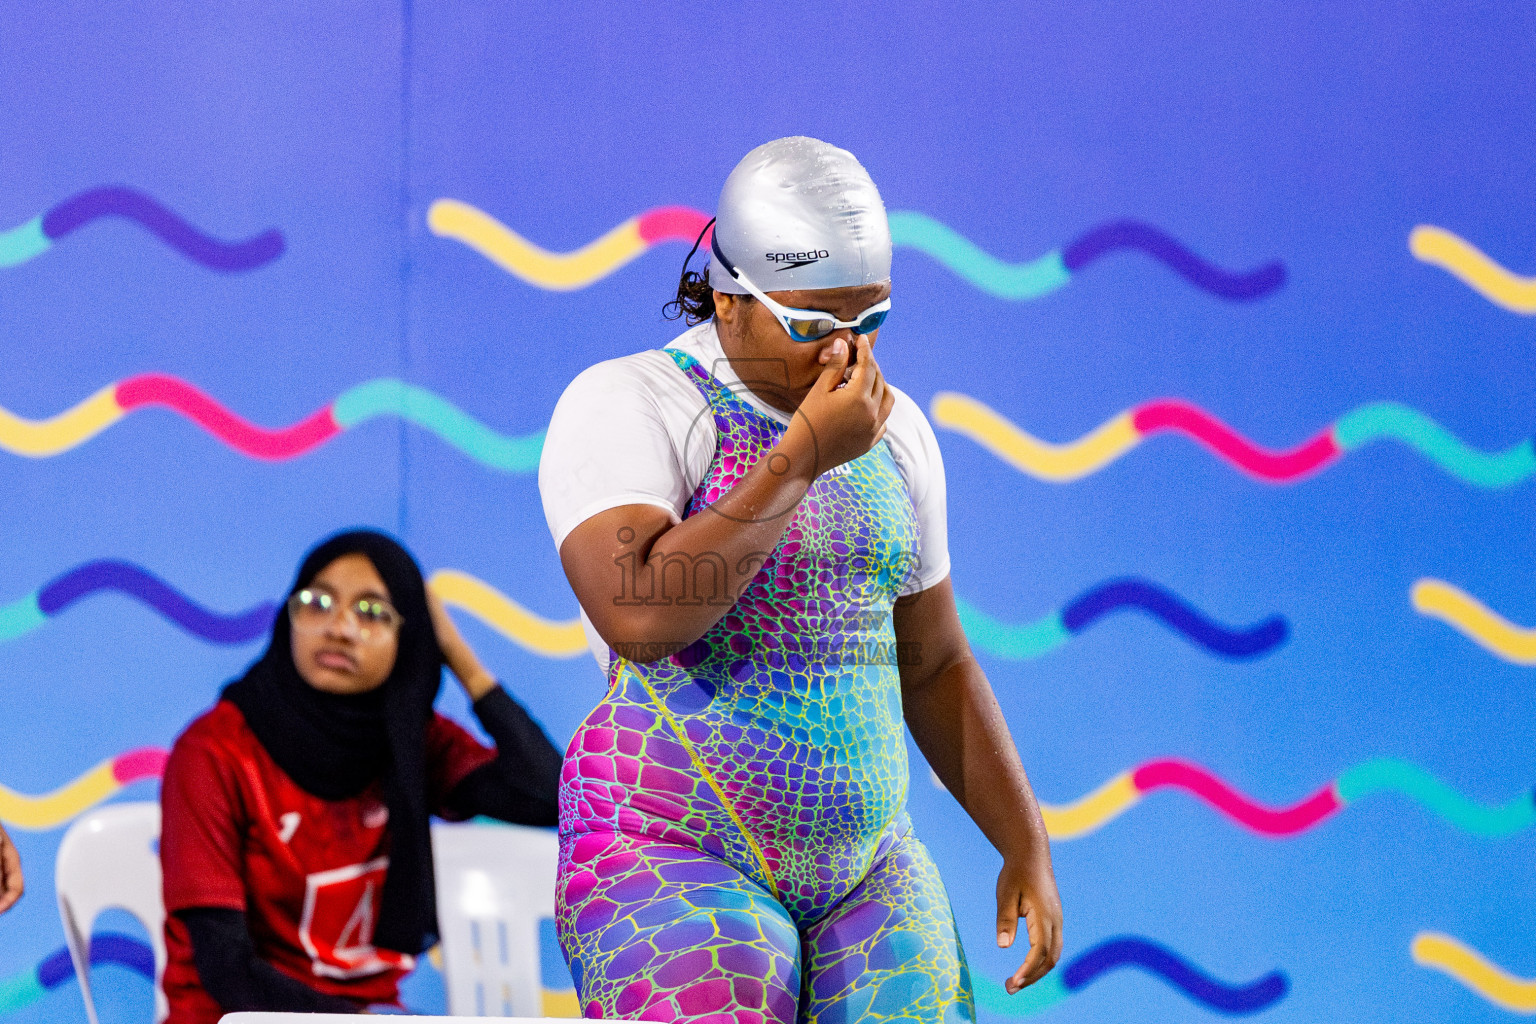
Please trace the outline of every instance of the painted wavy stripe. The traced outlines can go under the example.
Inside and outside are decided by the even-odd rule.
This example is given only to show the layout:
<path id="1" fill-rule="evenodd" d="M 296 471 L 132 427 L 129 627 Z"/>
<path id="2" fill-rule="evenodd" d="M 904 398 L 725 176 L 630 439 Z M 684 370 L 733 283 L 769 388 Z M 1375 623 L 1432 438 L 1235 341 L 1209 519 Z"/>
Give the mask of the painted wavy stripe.
<path id="1" fill-rule="evenodd" d="M 1479 249 L 1453 232 L 1431 225 L 1418 225 L 1409 234 L 1410 253 L 1421 261 L 1441 268 L 1457 278 L 1484 298 L 1501 308 L 1524 315 L 1536 315 L 1536 276 L 1521 276 L 1498 264 Z"/>
<path id="2" fill-rule="evenodd" d="M 431 391 L 394 379 L 377 379 L 350 388 L 328 406 L 287 427 L 266 428 L 236 415 L 193 385 L 165 374 L 142 374 L 108 386 L 72 408 L 45 420 L 28 420 L 0 408 L 0 449 L 33 458 L 53 457 L 84 444 L 133 411 L 149 407 L 165 408 L 187 419 L 235 451 L 252 458 L 271 461 L 290 459 L 308 453 L 345 431 L 382 416 L 396 416 L 425 429 L 485 467 L 507 472 L 526 473 L 536 470 L 543 441 L 543 431 L 521 436 L 504 436 Z"/>
<path id="3" fill-rule="evenodd" d="M 43 959 L 36 967 L 0 980 L 0 1014 L 9 1014 L 29 1006 L 73 978 L 75 974 L 73 962 L 66 947 L 61 947 Z M 149 945 L 136 938 L 112 932 L 101 932 L 91 935 L 90 960 L 93 966 L 114 965 L 129 969 L 152 982 L 155 974 L 154 954 Z"/>
<path id="4" fill-rule="evenodd" d="M 1526 666 L 1536 665 L 1536 628 L 1521 627 L 1504 618 L 1458 587 L 1438 579 L 1424 578 L 1414 582 L 1410 592 L 1412 606 L 1421 614 L 1441 620 L 1503 660 Z"/>
<path id="5" fill-rule="evenodd" d="M 0 267 L 12 266 L 29 261 L 52 248 L 53 244 L 77 229 L 99 219 L 111 217 L 132 220 L 185 257 L 208 268 L 225 273 L 252 270 L 278 258 L 286 248 L 283 235 L 272 228 L 243 241 L 228 242 L 209 236 L 144 192 L 121 186 L 106 186 L 80 192 L 24 224 L 0 234 Z"/>
<path id="6" fill-rule="evenodd" d="M 149 607 L 184 630 L 208 642 L 223 645 L 243 644 L 266 634 L 276 608 L 268 601 L 239 612 L 223 614 L 201 606 L 150 572 L 130 562 L 109 559 L 87 562 L 62 574 L 32 594 L 0 607 L 0 642 L 11 640 L 31 632 L 79 601 L 101 592 L 118 592 Z"/>
<path id="7" fill-rule="evenodd" d="M 1528 979 L 1519 977 L 1486 959 L 1481 953 L 1450 935 L 1425 931 L 1417 934 L 1411 943 L 1411 955 L 1416 963 L 1445 973 L 1484 999 L 1506 1010 L 1525 1015 L 1536 1014 L 1536 978 Z"/>
<path id="8" fill-rule="evenodd" d="M 66 571 L 32 594 L 0 606 L 0 643 L 15 639 L 37 629 L 78 602 L 105 591 L 123 594 L 149 607 L 190 634 L 214 644 L 228 645 L 243 644 L 266 635 L 278 606 L 274 602 L 261 602 L 242 612 L 223 614 L 201 606 L 141 566 L 124 560 L 107 559 L 88 562 Z M 574 657 L 587 649 L 579 619 L 551 620 L 530 611 L 497 589 L 468 573 L 445 568 L 432 575 L 430 585 L 443 600 L 472 614 L 523 648 L 548 657 Z"/>
<path id="9" fill-rule="evenodd" d="M 1331 786 L 1325 787 L 1302 801 L 1285 808 L 1270 808 L 1236 790 L 1201 766 L 1185 761 L 1166 759 L 1147 763 L 1132 772 L 1132 783 L 1140 795 L 1162 788 L 1181 789 L 1195 796 L 1249 830 L 1263 835 L 1286 836 L 1308 830 L 1344 806 Z"/>
<path id="10" fill-rule="evenodd" d="M 993 256 L 945 224 L 924 214 L 911 211 L 895 211 L 888 214 L 893 245 L 912 248 L 924 253 L 973 286 L 994 297 L 1016 301 L 1035 299 L 1065 287 L 1072 280 L 1072 271 L 1065 265 L 1061 250 L 1050 251 L 1034 260 L 1020 263 L 1010 263 Z"/>
<path id="11" fill-rule="evenodd" d="M 132 750 L 102 762 L 65 785 L 48 793 L 35 796 L 19 793 L 0 784 L 0 820 L 11 826 L 37 831 L 55 828 L 114 795 L 123 787 L 145 779 L 157 779 L 162 776 L 167 755 L 165 750 L 147 747 Z"/>
<path id="12" fill-rule="evenodd" d="M 504 472 L 528 473 L 537 471 L 544 435 L 542 430 L 521 437 L 500 434 L 438 395 L 419 387 L 394 379 L 381 379 L 355 386 L 337 398 L 332 408 L 333 418 L 341 430 L 348 430 L 370 419 L 385 416 L 397 416 L 432 433 L 481 465 Z"/>
<path id="13" fill-rule="evenodd" d="M 1057 445 L 1034 437 L 983 402 L 958 392 L 939 392 L 932 401 L 930 411 L 935 423 L 965 436 L 1017 470 L 1043 481 L 1063 483 L 1082 479 L 1108 466 L 1156 432 L 1175 432 L 1191 438 L 1249 476 L 1271 483 L 1293 483 L 1317 473 L 1345 454 L 1377 440 L 1392 439 L 1407 446 L 1451 476 L 1466 484 L 1487 489 L 1503 489 L 1536 476 L 1536 445 L 1530 437 L 1501 452 L 1484 452 L 1470 447 L 1424 414 L 1398 403 L 1385 402 L 1362 405 L 1310 439 L 1291 449 L 1277 451 L 1260 447 L 1196 405 L 1177 399 L 1154 400 L 1117 415 L 1077 440 Z"/>
<path id="14" fill-rule="evenodd" d="M 1285 618 L 1275 615 L 1252 626 L 1235 630 L 1215 622 L 1176 595 L 1150 581 L 1132 578 L 1111 580 L 1094 587 L 1056 611 L 1025 625 L 1010 625 L 993 618 L 967 602 L 957 601 L 963 626 L 969 638 L 988 653 L 1013 660 L 1033 659 L 1052 651 L 1106 615 L 1123 610 L 1137 610 L 1147 614 L 1209 652 L 1234 660 L 1246 660 L 1266 654 L 1284 642 L 1289 632 Z"/>
<path id="15" fill-rule="evenodd" d="M 1233 985 L 1214 978 L 1162 944 L 1137 936 L 1122 936 L 1105 940 L 1072 958 L 1047 977 L 1012 997 L 997 982 L 977 977 L 977 1001 L 985 1010 L 1009 1016 L 1027 1016 L 1054 1006 L 1107 973 L 1123 968 L 1137 968 L 1165 982 L 1204 1008 L 1229 1016 L 1249 1015 L 1266 1009 L 1286 996 L 1290 984 L 1285 974 L 1276 970 L 1245 984 Z"/>
<path id="16" fill-rule="evenodd" d="M 1071 994 L 1061 982 L 1060 965 L 1056 970 L 1018 993 L 1010 995 L 1002 984 L 972 968 L 970 977 L 976 1006 L 988 1016 L 1023 1017 L 1032 1016 L 1051 1009 L 1066 1000 Z"/>
<path id="17" fill-rule="evenodd" d="M 1501 806 L 1486 806 L 1467 798 L 1419 767 L 1397 759 L 1375 759 L 1353 767 L 1328 786 L 1287 807 L 1271 808 L 1240 792 L 1202 766 L 1182 760 L 1164 758 L 1117 775 L 1079 800 L 1063 805 L 1041 804 L 1046 825 L 1053 839 L 1071 839 L 1090 834 L 1130 809 L 1153 790 L 1168 788 L 1186 791 L 1254 833 L 1283 838 L 1307 831 L 1349 805 L 1376 793 L 1395 793 L 1416 802 L 1457 829 L 1483 838 L 1501 838 L 1536 826 L 1536 794 L 1528 790 Z"/>
<path id="18" fill-rule="evenodd" d="M 1249 475 L 1267 482 L 1289 482 L 1311 475 L 1338 457 L 1341 452 L 1327 430 L 1298 446 L 1284 451 L 1272 451 L 1253 443 L 1198 406 L 1177 399 L 1164 399 L 1149 402 L 1137 408 L 1132 414 L 1134 427 L 1142 438 L 1164 431 L 1180 433 L 1193 439 Z"/>
<path id="19" fill-rule="evenodd" d="M 1356 766 L 1343 773 L 1334 785 L 1341 803 L 1350 804 L 1376 793 L 1387 792 L 1399 794 L 1419 804 L 1459 830 L 1485 838 L 1503 838 L 1536 826 L 1536 794 L 1528 790 L 1500 806 L 1487 806 L 1473 801 L 1414 764 L 1398 759 L 1375 759 Z"/>
<path id="20" fill-rule="evenodd" d="M 1351 451 L 1373 441 L 1387 439 L 1404 444 L 1454 478 L 1485 489 L 1502 489 L 1524 481 L 1536 473 L 1536 444 L 1529 438 L 1501 452 L 1483 452 L 1466 444 L 1423 413 L 1396 402 L 1378 402 L 1359 407 L 1342 417 L 1333 427 L 1333 438 L 1345 452 Z"/>
<path id="21" fill-rule="evenodd" d="M 1247 273 L 1233 273 L 1217 268 L 1159 229 L 1137 221 L 1116 221 L 1096 227 L 1063 248 L 1019 264 L 997 259 L 939 220 L 914 211 L 894 211 L 889 216 L 893 245 L 921 251 L 978 289 L 996 297 L 1016 301 L 1034 299 L 1064 287 L 1081 270 L 1106 255 L 1119 250 L 1137 250 L 1161 262 L 1199 289 L 1230 300 L 1248 301 L 1266 296 L 1285 283 L 1284 266 L 1274 262 Z M 483 210 L 455 199 L 439 198 L 429 206 L 427 224 L 434 234 L 459 241 L 526 283 L 545 289 L 565 291 L 587 287 L 633 261 L 662 240 L 695 242 L 708 221 L 708 214 L 686 207 L 660 207 L 628 219 L 598 238 L 570 252 L 554 252 L 538 246 Z"/>
<path id="22" fill-rule="evenodd" d="M 1141 799 L 1141 791 L 1137 788 L 1131 772 L 1122 772 L 1088 794 L 1068 804 L 1054 805 L 1041 802 L 1040 807 L 1047 830 L 1052 839 L 1073 839 L 1090 833 L 1122 814 Z"/>
<path id="23" fill-rule="evenodd" d="M 1062 263 L 1073 273 L 1109 253 L 1120 250 L 1140 251 L 1167 266 L 1195 287 L 1217 296 L 1236 301 L 1251 301 L 1265 296 L 1283 286 L 1286 276 L 1284 266 L 1278 262 L 1271 262 L 1246 273 L 1233 273 L 1215 266 L 1197 255 L 1180 242 L 1159 228 L 1133 220 L 1120 220 L 1096 227 L 1067 246 L 1062 253 Z"/>
<path id="24" fill-rule="evenodd" d="M 568 658 L 578 656 L 588 650 L 580 619 L 550 620 L 529 611 L 495 588 L 468 573 L 444 569 L 433 574 L 428 584 L 444 603 L 467 611 L 504 636 L 528 650 L 547 657 Z"/>
<path id="25" fill-rule="evenodd" d="M 492 216 L 467 203 L 445 198 L 431 203 L 426 223 L 435 234 L 462 242 L 514 276 L 543 289 L 565 291 L 584 288 L 621 268 L 663 240 L 695 241 L 709 218 L 706 214 L 684 207 L 661 207 L 628 219 L 588 244 L 568 253 L 555 253 L 530 242 Z"/>

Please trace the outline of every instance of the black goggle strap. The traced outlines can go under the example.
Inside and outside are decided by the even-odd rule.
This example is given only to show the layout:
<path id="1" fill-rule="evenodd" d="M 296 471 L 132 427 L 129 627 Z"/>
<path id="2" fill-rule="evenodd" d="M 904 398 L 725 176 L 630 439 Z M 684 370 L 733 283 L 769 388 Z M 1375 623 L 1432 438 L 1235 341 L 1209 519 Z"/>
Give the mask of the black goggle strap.
<path id="1" fill-rule="evenodd" d="M 683 271 L 686 274 L 692 258 L 701 246 L 704 236 L 709 233 L 711 228 L 716 222 L 716 218 L 712 217 L 702 229 L 689 253 L 685 259 Z"/>
<path id="2" fill-rule="evenodd" d="M 732 277 L 736 278 L 739 272 L 732 262 L 725 256 L 718 243 L 718 233 L 711 236 L 711 249 L 713 254 Z"/>

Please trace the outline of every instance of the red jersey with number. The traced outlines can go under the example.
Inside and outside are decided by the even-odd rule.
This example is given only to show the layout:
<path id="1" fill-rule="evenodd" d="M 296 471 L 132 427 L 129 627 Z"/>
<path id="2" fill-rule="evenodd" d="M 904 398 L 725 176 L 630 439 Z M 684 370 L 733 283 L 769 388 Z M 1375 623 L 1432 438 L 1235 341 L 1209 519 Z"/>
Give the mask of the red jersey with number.
<path id="1" fill-rule="evenodd" d="M 400 977 L 414 967 L 414 957 L 373 947 L 372 938 L 388 857 L 388 814 L 378 782 L 353 799 L 326 800 L 305 792 L 276 765 L 233 703 L 224 700 L 192 723 L 173 745 L 163 778 L 161 840 L 167 962 L 162 983 L 169 1003 L 168 1024 L 214 1024 L 224 1012 L 200 985 L 187 930 L 174 912 L 199 907 L 244 911 L 257 953 L 276 968 L 319 991 L 367 1004 L 396 1002 Z M 443 800 L 467 775 L 496 757 L 458 725 L 436 714 L 427 733 L 428 796 L 435 813 L 448 817 Z"/>

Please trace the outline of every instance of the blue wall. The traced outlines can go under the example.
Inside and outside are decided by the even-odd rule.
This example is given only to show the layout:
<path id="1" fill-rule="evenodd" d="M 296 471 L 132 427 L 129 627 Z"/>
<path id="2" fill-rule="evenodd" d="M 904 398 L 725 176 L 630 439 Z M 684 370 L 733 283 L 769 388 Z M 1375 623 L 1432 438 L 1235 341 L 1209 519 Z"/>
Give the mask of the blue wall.
<path id="1" fill-rule="evenodd" d="M 36 967 L 63 944 L 50 877 L 74 779 L 129 750 L 164 747 L 260 649 L 256 642 L 214 643 L 138 598 L 72 571 L 101 558 L 128 561 L 202 607 L 231 615 L 280 596 L 304 547 L 331 529 L 363 522 L 401 532 L 429 570 L 463 570 L 556 624 L 577 612 L 546 531 L 532 474 L 486 464 L 486 438 L 535 440 L 564 384 L 593 361 L 662 345 L 678 330 L 659 316 L 687 247 L 671 239 L 570 291 L 542 288 L 427 224 L 434 201 L 467 202 L 545 249 L 568 252 L 658 206 L 709 210 L 728 169 L 749 148 L 785 133 L 819 135 L 859 154 L 893 210 L 921 212 L 1001 261 L 1057 267 L 1055 290 L 1030 298 L 1000 296 L 996 266 L 945 267 L 930 232 L 899 248 L 881 365 L 920 405 L 956 391 L 991 409 L 994 439 L 1014 430 L 1060 444 L 1162 397 L 1191 402 L 1255 445 L 1338 456 L 1303 479 L 1261 481 L 1178 430 L 1161 432 L 1073 483 L 1041 480 L 932 410 L 948 466 L 955 591 L 1041 799 L 1061 806 L 1150 761 L 1187 760 L 1261 805 L 1347 804 L 1316 824 L 1264 836 L 1184 788 L 1166 787 L 1054 849 L 1068 937 L 1052 1021 L 1206 1020 L 1240 1008 L 1272 1021 L 1500 1020 L 1510 1012 L 1409 953 L 1420 932 L 1445 933 L 1517 976 L 1536 977 L 1531 728 L 1532 563 L 1533 291 L 1536 172 L 1536 16 L 1528 6 L 1350 5 L 1046 4 L 911 9 L 782 3 L 770 12 L 573 2 L 536 13 L 505 4 L 109 5 L 11 4 L 0 88 L 0 231 L 0 370 L 0 408 L 32 421 L 58 415 L 116 382 L 92 409 L 127 413 L 89 439 L 57 424 L 38 458 L 13 453 L 31 435 L 0 414 L 0 784 L 53 802 L 24 804 L 38 828 L 10 826 L 26 860 L 29 896 L 0 922 L 0 999 L 12 1024 L 81 1018 L 73 983 L 38 989 Z M 914 760 L 913 813 L 946 875 L 975 974 L 998 980 L 1017 963 L 991 945 L 993 851 Z M 175 390 L 136 376 L 175 376 L 238 417 L 267 428 L 356 416 L 357 384 L 392 377 L 423 391 L 291 458 L 256 459 L 164 406 L 129 407 Z M 603 691 L 590 658 L 496 630 L 462 609 L 465 635 L 562 741 Z M 1102 618 L 1080 625 L 1085 594 L 1132 576 L 1229 632 L 1282 618 L 1233 658 L 1221 633 L 1112 601 L 1131 590 L 1100 590 Z M 1442 579 L 1509 622 L 1502 655 L 1413 604 L 1412 587 Z M 1509 270 L 1477 287 L 1409 250 L 1416 225 L 1443 228 Z M 104 967 L 96 983 L 107 1024 L 149 1021 L 150 986 L 130 970 Z M 1351 769 L 1382 757 L 1418 766 L 1455 792 L 1432 794 L 1401 766 L 1372 794 Z M 1131 219 L 1142 243 L 1078 265 L 1097 228 Z M 172 223 L 112 186 L 129 187 L 192 227 L 169 245 L 145 227 Z M 481 427 L 468 441 L 422 393 L 450 402 Z M 1371 402 L 1400 402 L 1422 418 L 1348 415 Z M 1157 948 L 1221 985 L 1204 987 L 1151 955 Z M 983 997 L 984 1018 L 1019 1016 L 1028 1005 Z M 441 991 L 421 982 L 417 1006 L 441 1010 Z M 464 718 L 464 700 L 449 684 L 440 706 Z M 195 231 L 245 248 L 197 249 Z M 114 798 L 153 799 L 151 778 Z M 1360 443 L 1383 421 L 1400 434 Z"/>

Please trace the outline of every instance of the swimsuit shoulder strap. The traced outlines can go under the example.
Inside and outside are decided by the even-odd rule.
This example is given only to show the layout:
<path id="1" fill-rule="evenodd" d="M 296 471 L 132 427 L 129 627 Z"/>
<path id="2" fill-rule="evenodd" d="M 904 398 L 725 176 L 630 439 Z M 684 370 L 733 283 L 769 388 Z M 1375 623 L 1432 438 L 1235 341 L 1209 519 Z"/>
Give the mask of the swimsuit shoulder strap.
<path id="1" fill-rule="evenodd" d="M 695 358 L 687 353 L 670 348 L 663 350 L 673 361 L 700 393 L 711 407 L 717 407 L 723 403 L 741 403 L 739 399 Z"/>

